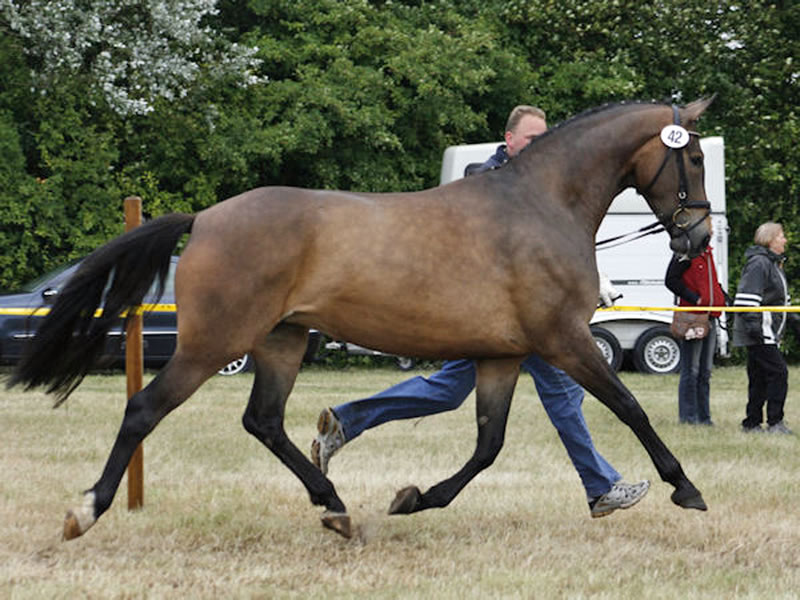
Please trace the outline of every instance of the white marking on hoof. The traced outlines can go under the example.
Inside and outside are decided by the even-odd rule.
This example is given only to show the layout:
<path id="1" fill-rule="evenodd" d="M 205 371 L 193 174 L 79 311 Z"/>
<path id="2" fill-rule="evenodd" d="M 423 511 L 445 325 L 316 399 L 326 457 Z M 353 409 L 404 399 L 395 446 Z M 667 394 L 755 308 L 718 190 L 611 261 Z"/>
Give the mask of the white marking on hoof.
<path id="1" fill-rule="evenodd" d="M 82 505 L 74 509 L 68 511 L 64 523 L 63 536 L 65 540 L 73 539 L 82 535 L 97 521 L 94 515 L 95 501 L 95 496 L 94 492 L 87 492 L 84 496 Z"/>

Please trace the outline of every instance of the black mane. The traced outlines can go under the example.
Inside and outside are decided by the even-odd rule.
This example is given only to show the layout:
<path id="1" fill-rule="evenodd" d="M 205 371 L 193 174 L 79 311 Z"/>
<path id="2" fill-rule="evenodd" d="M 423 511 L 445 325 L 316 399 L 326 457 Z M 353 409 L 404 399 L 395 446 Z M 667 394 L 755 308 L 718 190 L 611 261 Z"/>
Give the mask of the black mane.
<path id="1" fill-rule="evenodd" d="M 668 106 L 668 103 L 651 100 L 649 101 L 636 100 L 634 101 L 624 101 L 609 103 L 588 109 L 561 122 L 550 128 L 544 133 L 535 138 L 516 155 L 519 156 L 530 147 L 567 127 L 571 126 L 580 121 L 593 116 L 610 110 L 634 107 Z"/>

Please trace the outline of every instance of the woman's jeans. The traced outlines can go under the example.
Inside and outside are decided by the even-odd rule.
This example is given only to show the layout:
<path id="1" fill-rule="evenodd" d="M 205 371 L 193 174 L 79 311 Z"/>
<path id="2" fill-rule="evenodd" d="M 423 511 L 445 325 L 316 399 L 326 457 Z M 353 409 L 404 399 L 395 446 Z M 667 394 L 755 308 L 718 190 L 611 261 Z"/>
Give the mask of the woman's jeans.
<path id="1" fill-rule="evenodd" d="M 678 395 L 679 422 L 685 423 L 711 425 L 710 404 L 710 381 L 717 338 L 716 333 L 717 322 L 716 318 L 711 318 L 709 332 L 707 336 L 701 339 L 681 340 L 681 356 L 680 377 Z"/>

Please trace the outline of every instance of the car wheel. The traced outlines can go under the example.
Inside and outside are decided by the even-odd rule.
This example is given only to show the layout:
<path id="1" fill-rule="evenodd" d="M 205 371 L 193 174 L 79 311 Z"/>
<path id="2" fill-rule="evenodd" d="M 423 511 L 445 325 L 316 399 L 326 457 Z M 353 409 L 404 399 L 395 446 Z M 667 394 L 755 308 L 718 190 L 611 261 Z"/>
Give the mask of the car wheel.
<path id="1" fill-rule="evenodd" d="M 619 371 L 623 361 L 623 352 L 620 344 L 616 337 L 611 332 L 604 328 L 600 327 L 591 327 L 591 331 L 596 344 L 602 353 L 607 362 L 615 372 Z"/>
<path id="2" fill-rule="evenodd" d="M 416 360 L 412 358 L 398 356 L 395 360 L 398 368 L 403 371 L 408 371 L 414 368 L 416 364 Z"/>
<path id="3" fill-rule="evenodd" d="M 217 372 L 218 374 L 226 376 L 234 375 L 245 372 L 250 370 L 251 364 L 251 360 L 248 354 L 246 354 L 241 357 L 231 362 Z"/>
<path id="4" fill-rule="evenodd" d="M 678 372 L 680 364 L 680 345 L 672 336 L 668 326 L 660 325 L 648 329 L 638 338 L 634 347 L 633 358 L 634 364 L 637 370 L 643 373 L 654 374 L 666 374 Z"/>

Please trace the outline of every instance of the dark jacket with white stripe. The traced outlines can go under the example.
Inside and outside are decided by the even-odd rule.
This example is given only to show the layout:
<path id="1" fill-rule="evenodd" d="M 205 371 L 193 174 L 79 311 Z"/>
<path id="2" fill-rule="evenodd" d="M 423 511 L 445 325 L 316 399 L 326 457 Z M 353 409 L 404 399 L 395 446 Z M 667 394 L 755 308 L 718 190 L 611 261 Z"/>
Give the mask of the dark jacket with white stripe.
<path id="1" fill-rule="evenodd" d="M 783 256 L 774 253 L 765 247 L 758 245 L 749 247 L 745 254 L 746 261 L 738 287 L 733 306 L 766 306 L 787 305 L 789 301 L 788 285 L 782 268 Z M 760 344 L 779 344 L 786 326 L 787 313 L 783 312 L 736 312 L 733 337 L 733 346 L 748 346 Z"/>

